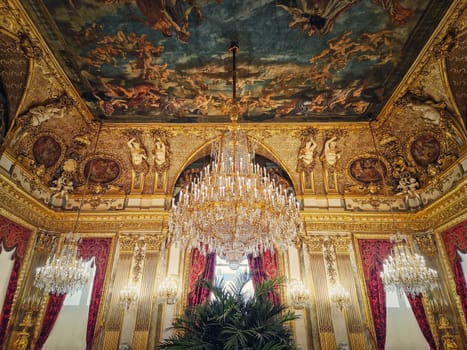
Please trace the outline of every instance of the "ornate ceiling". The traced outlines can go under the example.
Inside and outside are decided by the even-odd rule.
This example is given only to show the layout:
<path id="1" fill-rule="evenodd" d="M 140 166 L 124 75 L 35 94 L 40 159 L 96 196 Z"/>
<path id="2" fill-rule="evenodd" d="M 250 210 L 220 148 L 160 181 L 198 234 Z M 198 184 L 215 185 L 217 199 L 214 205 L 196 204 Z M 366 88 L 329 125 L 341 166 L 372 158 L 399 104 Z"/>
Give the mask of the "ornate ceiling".
<path id="1" fill-rule="evenodd" d="M 123 0 L 119 1 L 75 0 L 31 0 L 23 2 L 74 86 L 95 117 L 106 121 L 125 122 L 216 122 L 229 120 L 225 106 L 230 103 L 232 87 L 231 76 L 231 59 L 228 48 L 232 40 L 240 45 L 238 57 L 238 94 L 241 107 L 241 122 L 277 121 L 294 122 L 329 121 L 363 121 L 376 118 L 420 52 L 452 1 L 399 0 L 305 1 L 222 1 L 218 0 L 202 1 Z"/>
<path id="2" fill-rule="evenodd" d="M 239 43 L 237 96 L 241 109 L 240 126 L 257 145 L 258 160 L 280 181 L 287 181 L 307 210 L 386 212 L 394 210 L 416 213 L 456 189 L 465 191 L 466 130 L 465 68 L 466 14 L 464 1 L 265 1 L 168 1 L 112 0 L 28 1 L 6 0 L 0 8 L 0 53 L 2 157 L 0 163 L 2 174 L 41 204 L 54 210 L 110 211 L 156 209 L 161 213 L 182 182 L 194 177 L 208 158 L 211 143 L 225 130 L 231 94 L 231 56 L 227 49 L 233 39 Z"/>

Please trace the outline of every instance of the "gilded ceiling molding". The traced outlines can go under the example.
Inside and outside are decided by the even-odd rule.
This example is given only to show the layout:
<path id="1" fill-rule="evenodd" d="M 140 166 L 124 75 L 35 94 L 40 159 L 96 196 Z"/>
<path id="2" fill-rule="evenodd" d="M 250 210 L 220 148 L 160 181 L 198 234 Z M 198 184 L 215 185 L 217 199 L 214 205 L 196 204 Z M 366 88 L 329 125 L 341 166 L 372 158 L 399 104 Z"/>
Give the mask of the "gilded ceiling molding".
<path id="1" fill-rule="evenodd" d="M 438 230 L 452 226 L 467 219 L 467 186 L 464 186 L 464 193 L 458 193 L 455 197 L 450 199 L 454 202 L 446 202 L 438 204 L 433 210 L 429 210 L 424 213 L 423 217 L 419 216 L 419 219 L 425 222 L 424 229 L 431 228 Z"/>
<path id="2" fill-rule="evenodd" d="M 394 106 L 395 101 L 401 96 L 404 95 L 408 88 L 412 85 L 414 80 L 417 79 L 420 73 L 432 58 L 435 53 L 437 45 L 443 41 L 451 27 L 452 23 L 461 23 L 457 26 L 464 26 L 461 22 L 460 19 L 466 7 L 464 0 L 455 0 L 448 10 L 447 10 L 439 24 L 425 45 L 412 65 L 403 78 L 382 110 L 379 115 L 384 117 L 377 120 L 377 124 L 383 124 L 386 119 L 390 119 Z"/>
<path id="3" fill-rule="evenodd" d="M 51 98 L 56 97 L 65 92 L 76 101 L 81 101 L 80 97 L 73 87 L 67 76 L 56 60 L 54 55 L 49 49 L 45 41 L 35 27 L 19 0 L 4 0 L 0 8 L 1 19 L 0 26 L 11 33 L 16 37 L 18 45 L 21 49 L 26 57 L 31 58 L 32 66 L 29 80 L 30 82 L 37 67 L 42 73 L 49 83 L 49 93 L 52 93 Z M 78 103 L 76 107 L 85 120 L 91 120 L 92 118 L 86 106 Z"/>
<path id="4" fill-rule="evenodd" d="M 0 206 L 4 209 L 30 225 L 41 228 L 45 230 L 54 231 L 54 222 L 59 222 L 60 218 L 59 214 L 47 208 L 29 195 L 17 188 L 15 183 L 10 179 L 1 174 L 0 177 Z M 62 221 L 61 223 L 62 227 L 66 227 Z M 70 223 L 70 229 L 72 226 Z"/>

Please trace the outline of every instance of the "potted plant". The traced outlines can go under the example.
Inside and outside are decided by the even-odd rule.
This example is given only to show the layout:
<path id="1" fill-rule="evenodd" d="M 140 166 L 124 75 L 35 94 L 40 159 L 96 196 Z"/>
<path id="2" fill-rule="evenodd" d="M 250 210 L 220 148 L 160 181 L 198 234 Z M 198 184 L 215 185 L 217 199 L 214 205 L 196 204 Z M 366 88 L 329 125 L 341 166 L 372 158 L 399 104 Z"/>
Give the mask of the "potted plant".
<path id="1" fill-rule="evenodd" d="M 250 279 L 247 274 L 240 274 L 231 286 L 227 285 L 223 280 L 219 280 L 214 284 L 202 280 L 204 287 L 209 289 L 212 296 L 203 304 L 192 307 L 187 307 L 182 315 L 175 318 L 171 328 L 175 332 L 156 347 L 161 350 L 172 349 L 225 350 L 290 350 L 297 349 L 294 343 L 291 330 L 287 327 L 287 323 L 298 318 L 293 311 L 288 310 L 286 305 L 282 304 L 276 305 L 268 298 L 268 294 L 272 293 L 281 281 L 277 280 L 267 280 L 262 284 L 256 287 L 253 295 L 249 297 L 243 292 L 243 288 Z"/>

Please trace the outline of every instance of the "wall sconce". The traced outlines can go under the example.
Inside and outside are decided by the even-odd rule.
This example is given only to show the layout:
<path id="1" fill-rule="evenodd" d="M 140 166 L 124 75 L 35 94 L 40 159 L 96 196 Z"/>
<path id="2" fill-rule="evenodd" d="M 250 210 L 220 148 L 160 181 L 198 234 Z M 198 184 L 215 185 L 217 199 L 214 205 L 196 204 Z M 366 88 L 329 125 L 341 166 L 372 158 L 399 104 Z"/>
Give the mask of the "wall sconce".
<path id="1" fill-rule="evenodd" d="M 144 239 L 139 239 L 136 244 L 136 245 L 133 257 L 134 261 L 132 281 L 125 287 L 120 291 L 119 300 L 120 305 L 124 307 L 127 311 L 134 303 L 135 305 L 139 297 L 139 288 L 138 286 L 140 274 L 142 273 L 142 267 L 145 256 L 144 243 Z"/>
<path id="2" fill-rule="evenodd" d="M 351 305 L 351 297 L 349 292 L 343 287 L 339 281 L 335 251 L 333 243 L 327 236 L 323 243 L 323 249 L 325 264 L 327 269 L 328 281 L 328 287 L 329 297 L 332 305 L 336 307 L 341 311 L 342 311 Z"/>
<path id="3" fill-rule="evenodd" d="M 350 301 L 351 301 L 350 293 L 341 285 L 339 281 L 338 281 L 334 283 L 329 287 L 329 291 L 330 299 L 333 305 L 335 305 L 341 312 L 345 308 L 349 307 L 351 303 Z"/>
<path id="4" fill-rule="evenodd" d="M 137 286 L 133 284 L 129 284 L 124 288 L 120 291 L 119 299 L 120 305 L 124 307 L 127 311 L 134 303 L 135 305 L 137 301 L 139 296 L 139 290 Z"/>
<path id="5" fill-rule="evenodd" d="M 161 299 L 169 305 L 174 304 L 177 302 L 179 291 L 179 280 L 177 276 L 175 275 L 168 275 L 162 282 L 159 288 L 159 295 Z"/>
<path id="6" fill-rule="evenodd" d="M 309 299 L 309 291 L 305 286 L 302 281 L 293 279 L 288 285 L 288 293 L 290 302 L 290 306 L 296 309 L 302 309 L 307 306 Z"/>

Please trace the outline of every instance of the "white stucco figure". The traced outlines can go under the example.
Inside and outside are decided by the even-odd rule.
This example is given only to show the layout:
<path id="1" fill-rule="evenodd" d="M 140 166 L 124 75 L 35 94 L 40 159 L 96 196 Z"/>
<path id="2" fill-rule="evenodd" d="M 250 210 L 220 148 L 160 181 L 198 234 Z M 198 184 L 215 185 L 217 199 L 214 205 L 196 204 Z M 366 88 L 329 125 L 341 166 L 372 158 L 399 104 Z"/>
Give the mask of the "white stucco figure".
<path id="1" fill-rule="evenodd" d="M 338 162 L 336 161 L 340 158 L 340 154 L 341 153 L 337 152 L 337 141 L 336 143 L 337 138 L 336 137 L 332 137 L 325 142 L 324 149 L 324 158 L 329 166 L 333 166 Z"/>

